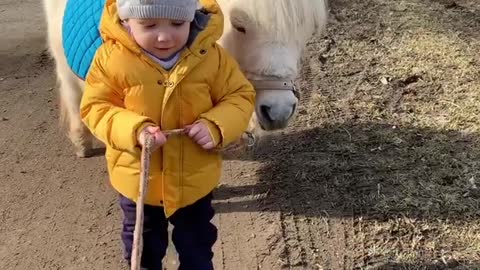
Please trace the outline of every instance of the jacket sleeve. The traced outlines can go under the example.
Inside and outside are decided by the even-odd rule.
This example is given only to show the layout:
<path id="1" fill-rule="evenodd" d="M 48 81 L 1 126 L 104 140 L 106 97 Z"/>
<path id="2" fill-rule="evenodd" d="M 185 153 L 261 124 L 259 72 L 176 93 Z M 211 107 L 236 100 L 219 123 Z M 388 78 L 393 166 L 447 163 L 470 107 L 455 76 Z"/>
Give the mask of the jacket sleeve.
<path id="1" fill-rule="evenodd" d="M 80 106 L 80 113 L 82 120 L 88 128 L 98 139 L 111 148 L 122 151 L 135 152 L 137 144 L 137 134 L 144 126 L 155 124 L 149 118 L 128 110 L 124 106 L 124 95 L 123 88 L 118 85 L 115 81 L 114 74 L 110 68 L 111 64 L 109 61 L 110 53 L 106 46 L 101 46 L 97 51 L 94 59 L 86 78 L 85 87 Z"/>
<path id="2" fill-rule="evenodd" d="M 218 70 L 213 84 L 212 93 L 214 103 L 214 107 L 200 116 L 200 118 L 209 122 L 208 127 L 218 148 L 219 147 L 224 147 L 236 140 L 246 131 L 249 122 L 254 111 L 255 95 L 255 91 L 253 87 L 241 71 L 237 62 L 227 51 L 217 44 L 216 48 L 218 52 L 219 62 Z"/>

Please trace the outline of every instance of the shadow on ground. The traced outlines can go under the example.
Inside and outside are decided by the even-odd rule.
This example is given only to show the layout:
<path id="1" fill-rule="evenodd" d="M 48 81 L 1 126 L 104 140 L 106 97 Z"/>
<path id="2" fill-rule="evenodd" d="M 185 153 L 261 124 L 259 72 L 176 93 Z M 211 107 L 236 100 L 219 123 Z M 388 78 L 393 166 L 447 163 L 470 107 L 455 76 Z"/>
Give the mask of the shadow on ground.
<path id="1" fill-rule="evenodd" d="M 258 160 L 263 164 L 256 173 L 259 178 L 256 184 L 244 186 L 222 186 L 216 191 L 218 212 L 259 211 L 279 211 L 308 216 L 318 216 L 326 213 L 330 216 L 345 216 L 360 215 L 366 218 L 383 219 L 399 215 L 423 218 L 452 218 L 459 219 L 479 217 L 480 195 L 477 184 L 480 155 L 477 135 L 467 135 L 452 131 L 443 131 L 410 127 L 399 127 L 374 123 L 358 124 L 346 124 L 324 127 L 266 138 L 255 149 L 239 158 L 247 160 Z M 261 199 L 247 200 L 233 202 L 221 202 L 234 197 L 246 197 L 262 194 Z"/>
<path id="2" fill-rule="evenodd" d="M 429 264 L 423 264 L 419 263 L 419 264 L 414 263 L 410 264 L 399 263 L 401 264 L 393 263 L 389 263 L 378 267 L 374 267 L 371 269 L 378 270 L 444 270 L 448 269 L 463 270 L 476 270 L 480 269 L 480 263 L 469 264 L 463 265 L 455 261 L 447 261 L 443 262 L 438 260 L 437 263 Z"/>

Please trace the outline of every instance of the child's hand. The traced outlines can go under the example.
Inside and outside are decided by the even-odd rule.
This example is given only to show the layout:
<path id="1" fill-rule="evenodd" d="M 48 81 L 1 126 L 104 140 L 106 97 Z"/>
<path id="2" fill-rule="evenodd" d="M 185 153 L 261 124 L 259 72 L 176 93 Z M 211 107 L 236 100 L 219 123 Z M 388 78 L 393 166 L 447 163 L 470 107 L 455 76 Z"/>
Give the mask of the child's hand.
<path id="1" fill-rule="evenodd" d="M 166 136 L 163 134 L 158 126 L 146 126 L 140 133 L 137 139 L 139 144 L 143 147 L 145 146 L 145 136 L 148 132 L 152 137 L 153 135 L 153 142 L 152 151 L 156 150 L 159 147 L 165 144 L 167 140 Z"/>
<path id="2" fill-rule="evenodd" d="M 196 122 L 191 125 L 185 127 L 186 134 L 191 138 L 204 149 L 207 150 L 211 149 L 215 147 L 214 142 L 210 134 L 208 127 L 203 123 L 199 121 L 200 122 Z"/>

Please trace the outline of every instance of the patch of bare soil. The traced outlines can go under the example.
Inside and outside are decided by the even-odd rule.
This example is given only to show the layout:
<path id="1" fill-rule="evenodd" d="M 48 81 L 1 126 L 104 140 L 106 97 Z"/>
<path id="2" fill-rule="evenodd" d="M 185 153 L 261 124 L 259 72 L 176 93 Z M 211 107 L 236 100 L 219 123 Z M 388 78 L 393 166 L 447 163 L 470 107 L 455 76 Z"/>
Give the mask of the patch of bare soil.
<path id="1" fill-rule="evenodd" d="M 307 89 L 297 121 L 289 134 L 278 139 L 282 146 L 275 147 L 278 157 L 287 156 L 287 162 L 280 162 L 272 173 L 284 172 L 277 177 L 290 184 L 290 190 L 298 190 L 300 204 L 305 205 L 302 199 L 316 198 L 314 208 L 329 212 L 330 220 L 353 220 L 353 238 L 349 247 L 353 262 L 352 268 L 371 269 L 473 269 L 480 266 L 480 228 L 478 224 L 480 200 L 478 188 L 479 126 L 480 71 L 478 63 L 480 15 L 480 3 L 476 1 L 418 1 L 414 0 L 392 1 L 336 1 L 331 2 L 332 19 L 326 35 L 312 40 L 305 58 L 304 75 L 301 80 L 303 89 Z M 332 269 L 323 261 L 319 261 L 324 269 Z M 294 171 L 299 171 L 303 178 L 296 176 Z"/>
<path id="2" fill-rule="evenodd" d="M 223 183 L 216 192 L 215 207 L 218 214 L 215 219 L 220 234 L 215 249 L 215 269 L 480 269 L 480 255 L 479 128 L 480 74 L 478 53 L 480 49 L 480 3 L 473 0 L 363 0 L 331 0 L 331 16 L 327 33 L 311 39 L 304 57 L 302 75 L 297 81 L 303 94 L 298 114 L 290 127 L 282 133 L 264 138 L 255 149 L 225 163 Z M 108 184 L 103 156 L 78 160 L 66 137 L 59 128 L 55 80 L 52 65 L 45 51 L 45 29 L 39 1 L 4 1 L 0 6 L 0 162 L 0 269 L 124 269 L 119 235 L 121 218 L 116 195 Z M 176 268 L 173 246 L 168 259 L 171 270 Z"/>
<path id="3" fill-rule="evenodd" d="M 245 181 L 231 175 L 226 180 L 230 186 L 219 188 L 219 194 L 229 193 L 239 197 L 239 193 L 253 201 L 234 202 L 230 200 L 226 207 L 236 206 L 233 211 L 249 212 L 256 224 L 266 223 L 278 228 L 273 246 L 254 238 L 252 248 L 273 250 L 277 262 L 273 262 L 271 255 L 257 257 L 256 261 L 268 261 L 262 266 L 270 269 L 287 268 L 310 269 L 475 269 L 480 267 L 480 234 L 479 219 L 480 193 L 478 189 L 479 129 L 478 107 L 480 94 L 478 53 L 479 49 L 480 3 L 473 1 L 373 1 L 336 1 L 330 3 L 332 15 L 327 34 L 311 39 L 304 59 L 303 74 L 298 81 L 302 90 L 302 103 L 295 123 L 283 134 L 265 139 L 247 160 L 260 162 L 251 186 L 245 186 Z M 238 171 L 240 164 L 232 171 Z"/>

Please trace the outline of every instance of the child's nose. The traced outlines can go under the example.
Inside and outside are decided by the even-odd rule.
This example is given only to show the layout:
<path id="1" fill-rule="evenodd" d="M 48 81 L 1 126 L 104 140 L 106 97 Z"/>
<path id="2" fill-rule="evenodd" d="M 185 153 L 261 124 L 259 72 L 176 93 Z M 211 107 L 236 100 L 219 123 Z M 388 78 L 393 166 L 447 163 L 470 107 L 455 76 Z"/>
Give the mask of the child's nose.
<path id="1" fill-rule="evenodd" d="M 160 33 L 157 38 L 159 42 L 163 42 L 170 41 L 171 39 L 171 35 L 168 33 Z"/>

